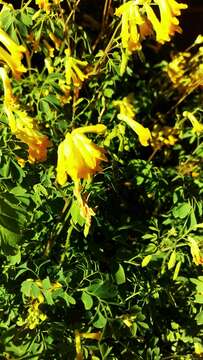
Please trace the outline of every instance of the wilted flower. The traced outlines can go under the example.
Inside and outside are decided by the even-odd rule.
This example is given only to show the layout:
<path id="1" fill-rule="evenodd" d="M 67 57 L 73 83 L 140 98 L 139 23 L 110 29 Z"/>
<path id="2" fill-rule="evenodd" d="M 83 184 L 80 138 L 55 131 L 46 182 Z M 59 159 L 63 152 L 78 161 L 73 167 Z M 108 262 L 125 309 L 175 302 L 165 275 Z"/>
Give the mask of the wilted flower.
<path id="1" fill-rule="evenodd" d="M 26 52 L 26 48 L 22 45 L 18 45 L 11 39 L 7 33 L 5 33 L 1 28 L 0 31 L 0 41 L 8 51 L 7 51 L 2 47 L 0 45 L 0 59 L 4 61 L 10 68 L 12 71 L 13 76 L 17 79 L 19 79 L 22 73 L 27 71 L 23 64 L 21 62 L 22 57 L 24 52 Z"/>
<path id="2" fill-rule="evenodd" d="M 107 160 L 104 154 L 104 149 L 96 145 L 89 139 L 83 133 L 90 132 L 101 133 L 105 131 L 106 127 L 101 124 L 97 124 L 97 125 L 81 127 L 74 130 L 70 133 L 66 134 L 65 140 L 60 143 L 58 150 L 57 176 L 57 180 L 60 185 L 64 185 L 66 183 L 68 174 L 74 182 L 76 182 L 81 179 L 88 179 L 95 173 L 101 170 L 100 163 Z"/>
<path id="3" fill-rule="evenodd" d="M 2 78 L 4 89 L 4 109 L 7 115 L 10 128 L 12 133 L 20 140 L 28 145 L 28 149 L 29 155 L 28 159 L 30 163 L 41 161 L 45 161 L 47 157 L 47 148 L 51 146 L 51 143 L 46 135 L 44 135 L 39 131 L 38 126 L 35 120 L 30 117 L 26 112 L 19 109 L 19 105 L 17 104 L 12 92 L 10 81 L 6 73 L 5 69 L 0 68 L 0 75 Z"/>
<path id="4" fill-rule="evenodd" d="M 194 114 L 188 111 L 184 111 L 183 114 L 183 116 L 189 119 L 192 124 L 193 128 L 193 132 L 197 133 L 198 134 L 203 132 L 203 124 L 200 123 L 197 119 Z"/>
<path id="5" fill-rule="evenodd" d="M 118 119 L 123 121 L 133 129 L 138 136 L 140 143 L 144 146 L 148 146 L 149 144 L 149 140 L 151 139 L 151 135 L 150 130 L 139 123 L 133 119 L 135 117 L 135 113 L 133 107 L 128 98 L 129 97 L 125 97 L 121 100 L 114 101 L 114 106 L 119 106 L 120 110 L 120 114 L 118 115 Z"/>

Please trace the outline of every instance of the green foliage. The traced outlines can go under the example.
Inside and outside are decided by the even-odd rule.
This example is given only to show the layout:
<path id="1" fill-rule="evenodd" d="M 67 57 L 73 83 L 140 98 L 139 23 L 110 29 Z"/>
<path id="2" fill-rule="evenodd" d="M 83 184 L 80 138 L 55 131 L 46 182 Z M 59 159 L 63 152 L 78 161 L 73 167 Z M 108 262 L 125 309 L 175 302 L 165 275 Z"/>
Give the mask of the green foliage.
<path id="1" fill-rule="evenodd" d="M 99 2 L 91 8 L 88 1 L 63 1 L 59 2 L 52 0 L 50 12 L 39 8 L 36 1 L 9 2 L 10 6 L 4 4 L 0 13 L 0 26 L 17 43 L 26 46 L 27 52 L 23 60 L 28 70 L 19 80 L 11 79 L 13 92 L 22 108 L 37 121 L 41 132 L 52 140 L 45 162 L 29 163 L 28 158 L 28 146 L 11 133 L 4 107 L 3 86 L 1 82 L 0 157 L 0 252 L 1 265 L 0 288 L 0 359 L 37 359 L 41 360 L 76 359 L 111 360 L 158 359 L 201 359 L 203 352 L 202 334 L 203 316 L 203 246 L 202 199 L 203 187 L 201 166 L 203 151 L 200 133 L 196 133 L 188 119 L 184 119 L 183 111 L 191 111 L 200 120 L 202 112 L 200 108 L 201 95 L 199 87 L 184 90 L 174 87 L 167 75 L 166 68 L 170 60 L 171 44 L 165 45 L 158 53 L 150 39 L 146 40 L 142 50 L 129 57 L 125 72 L 120 76 L 121 51 L 116 21 L 112 12 L 123 2 L 117 1 L 110 7 L 106 24 L 102 17 L 103 5 Z M 71 178 L 63 187 L 56 182 L 57 149 L 66 134 L 76 128 L 99 123 L 106 124 L 107 130 L 103 138 L 94 134 L 89 137 L 105 150 L 108 161 L 103 163 L 103 170 L 94 175 L 93 180 L 83 180 L 81 193 L 96 214 L 92 218 L 90 229 L 84 234 L 85 219 L 81 212 L 81 207 L 74 195 L 74 186 Z M 119 121 L 113 101 L 127 97 L 131 97 L 137 121 L 145 127 L 149 128 L 153 136 L 150 145 L 145 147 L 140 144 L 137 134 L 123 122 Z M 64 50 L 71 48 L 71 56 L 89 63 L 83 70 L 87 77 L 83 83 L 64 90 L 65 83 Z M 173 131 L 174 143 L 170 143 L 168 135 L 166 127 Z M 77 348 L 76 335 L 79 331 L 81 349 Z"/>

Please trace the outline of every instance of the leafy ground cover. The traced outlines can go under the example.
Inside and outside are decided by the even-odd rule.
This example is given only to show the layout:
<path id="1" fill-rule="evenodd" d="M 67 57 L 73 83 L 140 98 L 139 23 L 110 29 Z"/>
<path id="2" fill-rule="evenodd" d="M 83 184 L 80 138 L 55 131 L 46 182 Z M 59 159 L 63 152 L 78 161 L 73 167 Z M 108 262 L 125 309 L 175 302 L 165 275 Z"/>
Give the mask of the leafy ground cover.
<path id="1" fill-rule="evenodd" d="M 202 51 L 203 38 L 200 34 L 192 45 L 182 53 L 178 51 L 173 42 L 173 34 L 182 32 L 177 22 L 183 11 L 187 11 L 187 5 L 173 0 L 155 1 L 128 1 L 124 3 L 120 0 L 97 2 L 74 0 L 1 1 L 0 20 L 0 92 L 1 96 L 0 145 L 0 349 L 1 359 L 77 360 L 192 359 L 200 359 L 203 355 L 203 281 L 202 162 L 202 88 L 203 84 Z"/>

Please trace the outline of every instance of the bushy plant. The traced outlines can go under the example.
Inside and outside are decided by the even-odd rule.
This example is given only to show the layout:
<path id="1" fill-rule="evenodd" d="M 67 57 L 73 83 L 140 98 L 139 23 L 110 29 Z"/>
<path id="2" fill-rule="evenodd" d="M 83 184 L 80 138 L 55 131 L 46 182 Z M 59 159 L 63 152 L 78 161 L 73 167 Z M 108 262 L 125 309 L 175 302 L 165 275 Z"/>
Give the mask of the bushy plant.
<path id="1" fill-rule="evenodd" d="M 73 0 L 25 0 L 1 2 L 0 23 L 1 98 L 0 141 L 0 256 L 1 260 L 0 303 L 0 359 L 69 359 L 115 360 L 154 359 L 200 359 L 203 355 L 202 331 L 203 319 L 203 244 L 202 199 L 203 187 L 201 166 L 203 151 L 201 140 L 203 130 L 201 105 L 203 80 L 202 55 L 203 36 L 199 35 L 193 44 L 183 52 L 178 51 L 173 42 L 173 36 L 181 31 L 178 18 L 188 5 L 173 0 L 135 1 L 106 0 L 102 2 Z"/>

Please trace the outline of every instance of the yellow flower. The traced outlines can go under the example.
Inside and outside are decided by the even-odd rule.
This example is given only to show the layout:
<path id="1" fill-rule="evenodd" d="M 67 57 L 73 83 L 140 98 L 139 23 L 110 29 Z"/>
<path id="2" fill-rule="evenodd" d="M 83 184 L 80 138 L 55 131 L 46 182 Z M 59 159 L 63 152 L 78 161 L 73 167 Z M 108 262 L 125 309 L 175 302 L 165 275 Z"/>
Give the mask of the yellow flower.
<path id="1" fill-rule="evenodd" d="M 139 8 L 140 7 L 134 3 L 136 2 L 132 0 L 127 2 L 116 9 L 115 14 L 117 16 L 122 16 L 121 23 L 122 23 L 121 28 L 121 39 L 123 48 L 127 49 L 131 54 L 133 51 L 141 49 L 140 38 L 139 29 L 138 31 L 138 26 L 141 26 L 145 21 L 145 19 L 141 16 Z"/>
<path id="2" fill-rule="evenodd" d="M 28 145 L 28 154 L 29 152 L 28 161 L 32 163 L 40 161 L 45 161 L 47 157 L 47 148 L 51 146 L 51 143 L 46 135 L 44 135 L 39 131 L 38 126 L 35 120 L 30 117 L 26 112 L 19 109 L 19 105 L 17 104 L 13 95 L 11 85 L 8 77 L 4 68 L 0 68 L 0 75 L 2 78 L 4 89 L 4 95 L 5 93 L 4 102 L 4 109 L 6 114 L 8 118 L 9 125 L 12 133 L 20 140 Z"/>
<path id="3" fill-rule="evenodd" d="M 133 119 L 135 116 L 135 114 L 133 106 L 129 101 L 128 97 L 125 97 L 121 100 L 114 101 L 114 106 L 119 106 L 120 110 L 120 114 L 118 115 L 118 119 L 123 121 L 133 129 L 138 136 L 140 143 L 144 146 L 148 146 L 149 144 L 149 140 L 151 139 L 151 135 L 150 130 L 139 123 Z"/>
<path id="4" fill-rule="evenodd" d="M 173 83 L 174 85 L 178 86 L 184 81 L 188 79 L 183 75 L 185 75 L 186 67 L 191 54 L 187 52 L 182 52 L 173 58 L 173 59 L 168 65 L 166 71 L 167 69 L 167 73 L 170 79 Z"/>
<path id="5" fill-rule="evenodd" d="M 101 124 L 97 124 L 97 125 L 82 127 L 74 130 L 70 133 L 66 134 L 65 140 L 60 143 L 58 150 L 57 177 L 57 181 L 60 185 L 64 185 L 66 183 L 68 175 L 71 177 L 74 182 L 76 182 L 81 179 L 88 179 L 95 173 L 101 170 L 100 163 L 102 161 L 107 161 L 106 157 L 104 154 L 104 149 L 96 145 L 83 134 L 89 132 L 101 133 L 105 131 L 106 127 Z"/>
<path id="6" fill-rule="evenodd" d="M 26 52 L 26 48 L 22 45 L 18 45 L 11 39 L 7 33 L 5 33 L 1 28 L 0 30 L 0 41 L 3 45 L 8 51 L 7 51 L 2 47 L 0 45 L 0 59 L 4 61 L 10 68 L 12 71 L 13 76 L 17 79 L 19 79 L 22 73 L 27 71 L 23 64 L 21 62 L 22 57 L 24 52 Z"/>
<path id="7" fill-rule="evenodd" d="M 100 165 L 101 161 L 108 161 L 104 153 L 104 149 L 96 145 L 83 134 L 87 132 L 103 133 L 107 128 L 101 124 L 96 125 L 78 128 L 67 134 L 64 141 L 59 145 L 58 152 L 57 175 L 57 182 L 61 185 L 65 184 L 69 175 L 74 182 L 74 194 L 77 200 L 81 215 L 85 221 L 84 235 L 87 237 L 91 223 L 91 217 L 95 215 L 95 212 L 88 206 L 86 197 L 81 196 L 80 179 L 90 179 L 92 175 L 101 170 Z"/>
<path id="8" fill-rule="evenodd" d="M 119 107 L 120 113 L 122 115 L 128 116 L 128 117 L 132 118 L 136 115 L 135 114 L 134 108 L 129 99 L 129 97 L 125 97 L 121 100 L 117 100 L 113 102 L 113 105 Z"/>
<path id="9" fill-rule="evenodd" d="M 81 71 L 80 67 L 84 67 L 88 65 L 89 64 L 85 61 L 81 61 L 70 56 L 70 49 L 66 49 L 65 52 L 66 56 L 65 61 L 65 71 L 66 83 L 70 88 L 72 83 L 74 87 L 81 87 L 83 81 L 89 77 Z"/>
<path id="10" fill-rule="evenodd" d="M 181 9 L 186 9 L 187 5 L 186 4 L 178 3 L 174 0 L 155 0 L 155 3 L 158 5 L 160 13 L 160 21 L 159 19 L 156 15 L 149 3 L 144 3 L 144 8 L 146 12 L 148 20 L 150 20 L 156 34 L 156 40 L 160 43 L 165 43 L 166 41 L 170 41 L 170 37 L 176 32 L 181 32 L 181 28 L 178 26 L 179 22 L 176 16 L 179 16 L 181 12 Z"/>
<path id="11" fill-rule="evenodd" d="M 152 131 L 152 135 L 151 146 L 155 149 L 159 150 L 162 146 L 173 146 L 178 141 L 177 134 L 178 136 L 178 131 L 177 129 L 173 127 L 163 126 L 163 127 L 156 125 L 155 124 Z"/>
<path id="12" fill-rule="evenodd" d="M 26 161 L 24 159 L 17 156 L 16 159 L 19 165 L 23 168 L 25 165 Z"/>
<path id="13" fill-rule="evenodd" d="M 188 111 L 184 111 L 183 114 L 183 116 L 188 118 L 192 124 L 193 128 L 193 132 L 194 132 L 198 134 L 203 132 L 203 124 L 200 123 L 197 119 L 194 114 Z"/>
<path id="14" fill-rule="evenodd" d="M 197 265 L 203 265 L 203 256 L 202 256 L 197 242 L 193 238 L 189 237 L 189 244 L 191 253 L 193 260 L 193 262 Z"/>
<path id="15" fill-rule="evenodd" d="M 39 8 L 47 12 L 48 14 L 50 11 L 50 5 L 49 0 L 35 0 L 36 4 L 40 7 Z"/>
<path id="16" fill-rule="evenodd" d="M 29 307 L 28 311 L 28 315 L 25 320 L 25 325 L 31 330 L 32 330 L 38 326 L 39 324 L 47 319 L 47 315 L 42 312 L 39 308 L 40 304 L 42 303 L 37 300 L 34 300 L 30 307 Z"/>
<path id="17" fill-rule="evenodd" d="M 61 46 L 62 40 L 57 37 L 54 33 L 51 32 L 48 34 L 50 39 L 51 39 L 54 44 L 56 49 L 59 50 Z"/>

